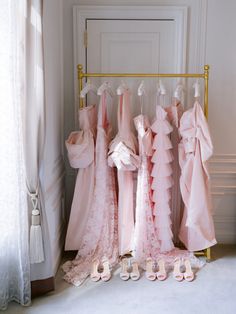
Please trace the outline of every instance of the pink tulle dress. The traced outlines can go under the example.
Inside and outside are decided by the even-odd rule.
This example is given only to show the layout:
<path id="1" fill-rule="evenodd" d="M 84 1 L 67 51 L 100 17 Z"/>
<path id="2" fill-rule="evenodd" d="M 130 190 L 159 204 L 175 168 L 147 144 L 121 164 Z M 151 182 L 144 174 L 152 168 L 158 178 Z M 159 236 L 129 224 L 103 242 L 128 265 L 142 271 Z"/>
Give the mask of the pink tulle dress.
<path id="1" fill-rule="evenodd" d="M 183 200 L 185 205 L 179 236 L 181 240 L 189 251 L 195 251 L 207 248 L 216 244 L 215 233 L 211 209 L 210 186 L 210 180 L 207 165 L 207 161 L 211 156 L 213 152 L 213 147 L 206 119 L 199 103 L 196 101 L 193 107 L 185 112 L 181 118 L 179 131 L 182 138 L 179 147 L 179 159 L 181 170 L 180 186 Z"/>
<path id="2" fill-rule="evenodd" d="M 133 171 L 137 170 L 139 163 L 139 157 L 136 155 L 137 151 L 137 141 L 131 130 L 130 103 L 130 92 L 127 88 L 119 98 L 118 111 L 118 133 L 110 145 L 108 162 L 111 167 L 117 167 L 117 172 L 119 192 L 118 205 L 119 252 L 120 255 L 124 255 L 132 251 L 132 245 L 134 229 L 134 184 Z"/>
<path id="3" fill-rule="evenodd" d="M 67 281 L 77 286 L 81 285 L 90 273 L 93 260 L 96 259 L 102 260 L 104 258 L 108 259 L 111 265 L 115 265 L 118 261 L 118 221 L 117 202 L 115 182 L 114 169 L 108 166 L 107 158 L 108 150 L 108 145 L 111 135 L 111 127 L 107 118 L 107 114 L 106 101 L 108 96 L 106 90 L 101 96 L 99 105 L 95 157 L 96 155 L 95 176 L 95 185 L 88 219 L 84 231 L 80 248 L 75 260 L 66 262 L 62 267 L 65 273 L 64 278 Z"/>
<path id="4" fill-rule="evenodd" d="M 174 247 L 172 239 L 171 221 L 170 217 L 171 211 L 170 207 L 171 193 L 171 188 L 173 183 L 172 174 L 172 168 L 171 164 L 173 160 L 172 150 L 172 145 L 169 136 L 173 129 L 167 119 L 167 113 L 160 105 L 156 105 L 156 119 L 151 127 L 153 132 L 156 134 L 154 138 L 153 145 L 154 153 L 152 157 L 153 168 L 151 174 L 153 178 L 152 184 L 154 208 L 155 223 L 157 231 L 157 234 L 160 245 L 160 253 L 171 251 Z"/>
<path id="5" fill-rule="evenodd" d="M 157 239 L 153 214 L 153 205 L 151 191 L 151 157 L 153 152 L 152 147 L 152 143 L 153 139 L 149 121 L 147 116 L 143 115 L 140 115 L 134 118 L 134 122 L 138 135 L 139 148 L 140 164 L 138 169 L 137 184 L 136 199 L 135 222 L 135 226 L 133 248 L 133 255 L 140 264 L 144 264 L 144 263 L 148 257 L 157 258 L 159 251 L 159 243 Z"/>
<path id="6" fill-rule="evenodd" d="M 66 146 L 68 153 L 68 157 L 71 167 L 78 169 L 75 187 L 69 222 L 66 237 L 65 246 L 65 250 L 78 250 L 80 247 L 82 238 L 87 221 L 91 206 L 91 203 L 94 191 L 95 165 L 95 142 L 97 119 L 97 112 L 95 104 L 79 110 L 79 123 L 81 131 L 71 133 L 66 141 Z"/>
<path id="7" fill-rule="evenodd" d="M 178 145 L 180 141 L 179 128 L 180 123 L 180 119 L 182 116 L 184 110 L 182 104 L 175 97 L 173 103 L 173 104 L 165 108 L 165 109 L 168 114 L 168 119 L 172 126 L 174 130 L 170 133 L 170 137 L 172 145 L 172 150 L 174 158 L 172 162 L 172 171 L 173 185 L 171 189 L 171 218 L 172 224 L 173 240 L 175 244 L 179 244 L 179 233 L 180 227 L 183 211 L 183 204 L 180 189 L 180 185 L 179 183 L 181 171 L 180 168 L 178 154 Z"/>

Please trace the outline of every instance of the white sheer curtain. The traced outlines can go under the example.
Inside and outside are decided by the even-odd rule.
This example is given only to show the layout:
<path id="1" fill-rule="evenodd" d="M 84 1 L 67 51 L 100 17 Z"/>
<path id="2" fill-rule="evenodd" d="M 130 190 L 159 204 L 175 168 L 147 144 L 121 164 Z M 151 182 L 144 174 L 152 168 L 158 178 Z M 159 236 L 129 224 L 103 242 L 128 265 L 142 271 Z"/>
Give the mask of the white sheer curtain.
<path id="1" fill-rule="evenodd" d="M 27 197 L 25 186 L 25 174 L 23 152 L 22 111 L 22 106 L 25 97 L 24 74 L 24 25 L 25 1 L 17 0 L 1 0 L 0 7 L 0 117 L 0 309 L 6 309 L 8 302 L 13 300 L 25 305 L 30 304 L 30 274 L 29 251 L 29 235 Z"/>

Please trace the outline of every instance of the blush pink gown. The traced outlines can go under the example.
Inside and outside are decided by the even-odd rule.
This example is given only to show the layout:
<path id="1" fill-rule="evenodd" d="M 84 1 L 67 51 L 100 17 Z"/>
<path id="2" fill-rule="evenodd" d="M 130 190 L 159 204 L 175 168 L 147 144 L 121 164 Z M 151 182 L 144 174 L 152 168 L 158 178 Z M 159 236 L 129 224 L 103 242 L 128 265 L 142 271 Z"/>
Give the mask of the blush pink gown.
<path id="1" fill-rule="evenodd" d="M 179 147 L 179 159 L 181 170 L 180 186 L 183 200 L 185 205 L 183 216 L 180 229 L 179 237 L 189 251 L 196 251 L 208 248 L 216 244 L 215 233 L 211 209 L 210 188 L 209 181 L 210 180 L 206 162 L 211 156 L 213 152 L 213 147 L 206 119 L 199 103 L 195 102 L 194 107 L 184 113 L 180 121 L 180 126 L 179 130 L 182 138 Z"/>
<path id="2" fill-rule="evenodd" d="M 85 226 L 80 248 L 75 260 L 66 262 L 63 266 L 65 280 L 77 286 L 81 285 L 90 273 L 93 260 L 96 259 L 102 260 L 104 258 L 108 259 L 111 265 L 115 265 L 118 261 L 118 220 L 116 191 L 115 182 L 114 169 L 110 168 L 107 161 L 108 145 L 111 135 L 111 127 L 107 119 L 106 99 L 108 96 L 105 91 L 101 96 L 98 112 L 98 118 L 96 144 L 95 184 L 94 193 L 92 198 L 90 211 L 86 226 Z"/>
<path id="3" fill-rule="evenodd" d="M 171 218 L 172 224 L 173 240 L 175 244 L 179 244 L 179 232 L 183 211 L 183 204 L 181 196 L 180 187 L 179 181 L 181 172 L 179 163 L 178 152 L 178 145 L 180 141 L 179 128 L 180 123 L 180 119 L 183 113 L 183 107 L 181 103 L 176 99 L 174 99 L 174 103 L 166 108 L 165 109 L 168 114 L 168 119 L 173 127 L 173 131 L 171 132 L 170 137 L 172 144 L 172 150 L 174 157 L 172 164 L 172 171 L 173 185 L 171 189 Z"/>
<path id="4" fill-rule="evenodd" d="M 171 133 L 173 129 L 167 119 L 167 113 L 160 105 L 156 105 L 156 119 L 152 126 L 152 131 L 156 134 L 154 138 L 153 145 L 154 153 L 152 157 L 153 167 L 151 174 L 153 178 L 152 184 L 154 208 L 155 224 L 157 229 L 157 233 L 158 239 L 160 243 L 160 252 L 166 252 L 171 251 L 174 247 L 172 239 L 173 236 L 171 228 L 171 221 L 170 217 L 171 211 L 170 206 L 171 192 L 171 188 L 173 183 L 172 176 L 172 171 L 171 162 L 173 161 L 172 148 L 172 144 L 169 138 L 169 134 Z"/>
<path id="5" fill-rule="evenodd" d="M 138 171 L 137 184 L 136 201 L 135 220 L 134 243 L 133 255 L 140 264 L 144 263 L 148 257 L 157 258 L 159 251 L 159 245 L 156 234 L 153 216 L 153 205 L 151 191 L 151 157 L 153 152 L 152 149 L 152 143 L 153 139 L 149 121 L 147 116 L 140 115 L 134 118 L 134 123 L 138 133 L 140 164 Z"/>
<path id="6" fill-rule="evenodd" d="M 130 92 L 128 89 L 119 97 L 118 112 L 118 133 L 110 145 L 108 161 L 111 167 L 117 167 L 117 172 L 119 192 L 118 205 L 118 218 L 119 250 L 119 254 L 122 255 L 129 253 L 132 249 L 132 245 L 134 228 L 134 191 L 133 172 L 139 167 L 139 158 L 136 154 L 137 150 L 137 141 L 131 130 L 130 105 Z"/>
<path id="7" fill-rule="evenodd" d="M 92 105 L 79 110 L 79 123 L 81 131 L 71 133 L 66 141 L 66 146 L 68 153 L 68 157 L 71 167 L 79 169 L 77 176 L 70 216 L 66 237 L 65 246 L 65 250 L 78 250 L 80 247 L 82 238 L 87 221 L 91 205 L 92 196 L 94 191 L 94 167 L 95 139 L 97 119 L 97 112 L 96 107 Z"/>

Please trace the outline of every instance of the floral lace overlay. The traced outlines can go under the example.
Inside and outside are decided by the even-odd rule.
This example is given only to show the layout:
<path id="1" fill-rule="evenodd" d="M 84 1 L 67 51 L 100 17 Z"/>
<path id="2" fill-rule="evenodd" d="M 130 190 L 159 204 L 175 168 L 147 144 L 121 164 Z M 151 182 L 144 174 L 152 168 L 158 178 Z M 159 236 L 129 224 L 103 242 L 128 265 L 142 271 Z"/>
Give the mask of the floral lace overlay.
<path id="1" fill-rule="evenodd" d="M 111 128 L 107 121 L 106 112 L 106 94 L 104 93 L 101 97 L 98 114 L 98 123 L 96 145 L 96 155 L 95 186 L 91 209 L 80 248 L 76 257 L 73 261 L 66 262 L 62 267 L 65 273 L 64 279 L 69 282 L 77 286 L 83 283 L 90 273 L 93 260 L 97 259 L 101 260 L 104 256 L 108 259 L 111 265 L 115 265 L 118 260 L 118 250 L 117 203 L 115 183 L 114 169 L 109 167 L 107 161 L 108 143 L 110 138 Z"/>
<path id="2" fill-rule="evenodd" d="M 138 260 L 140 264 L 144 263 L 147 257 L 157 258 L 158 253 L 159 245 L 156 235 L 154 222 L 153 217 L 153 205 L 151 193 L 151 160 L 150 160 L 152 153 L 152 134 L 147 116 L 140 115 L 133 119 L 138 133 L 139 147 L 140 165 L 138 169 L 137 185 L 136 202 L 136 220 L 134 233 L 133 246 L 133 253 L 134 257 Z"/>

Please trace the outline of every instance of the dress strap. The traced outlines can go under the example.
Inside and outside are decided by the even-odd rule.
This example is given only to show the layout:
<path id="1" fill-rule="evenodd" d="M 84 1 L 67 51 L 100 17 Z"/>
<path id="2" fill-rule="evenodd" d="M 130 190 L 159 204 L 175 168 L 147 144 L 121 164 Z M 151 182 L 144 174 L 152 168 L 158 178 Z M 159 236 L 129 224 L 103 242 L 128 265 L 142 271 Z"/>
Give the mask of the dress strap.
<path id="1" fill-rule="evenodd" d="M 108 92 L 104 91 L 103 92 L 101 95 L 98 111 L 98 126 L 102 126 L 100 127 L 105 128 L 109 125 L 108 117 L 107 108 L 107 93 Z"/>
<path id="2" fill-rule="evenodd" d="M 122 95 L 121 94 L 119 98 L 118 113 L 118 128 L 121 138 L 123 135 L 127 135 L 127 132 L 130 132 L 130 119 L 131 121 L 130 112 L 130 93 L 129 89 L 126 89 Z"/>

